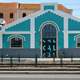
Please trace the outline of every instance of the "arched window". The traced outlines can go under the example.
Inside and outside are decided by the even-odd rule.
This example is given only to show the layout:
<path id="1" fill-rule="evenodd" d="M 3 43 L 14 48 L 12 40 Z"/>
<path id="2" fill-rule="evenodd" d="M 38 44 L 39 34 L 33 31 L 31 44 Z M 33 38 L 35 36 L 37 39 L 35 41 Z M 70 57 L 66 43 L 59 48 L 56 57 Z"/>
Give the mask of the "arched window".
<path id="1" fill-rule="evenodd" d="M 56 57 L 57 45 L 57 32 L 56 27 L 52 24 L 47 24 L 43 26 L 41 33 L 41 37 L 42 41 L 41 45 L 42 49 L 42 57 L 48 57 L 46 58 L 51 57 Z"/>
<path id="2" fill-rule="evenodd" d="M 42 29 L 42 38 L 55 38 L 56 36 L 56 28 L 51 24 L 46 24 Z"/>
<path id="3" fill-rule="evenodd" d="M 22 39 L 20 38 L 12 38 L 11 41 L 11 47 L 22 47 Z"/>

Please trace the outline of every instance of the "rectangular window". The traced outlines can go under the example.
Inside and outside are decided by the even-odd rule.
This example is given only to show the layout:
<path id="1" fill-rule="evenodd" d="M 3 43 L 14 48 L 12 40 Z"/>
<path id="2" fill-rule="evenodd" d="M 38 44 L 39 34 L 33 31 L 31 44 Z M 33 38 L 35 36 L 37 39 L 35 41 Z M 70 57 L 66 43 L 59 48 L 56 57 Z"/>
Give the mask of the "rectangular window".
<path id="1" fill-rule="evenodd" d="M 10 13 L 10 18 L 13 18 L 13 13 Z"/>
<path id="2" fill-rule="evenodd" d="M 80 48 L 80 37 L 78 37 L 77 40 L 77 47 Z"/>
<path id="3" fill-rule="evenodd" d="M 80 43 L 77 43 L 77 47 L 79 47 L 80 49 Z"/>
<path id="4" fill-rule="evenodd" d="M 0 13 L 0 18 L 3 18 L 3 13 Z"/>

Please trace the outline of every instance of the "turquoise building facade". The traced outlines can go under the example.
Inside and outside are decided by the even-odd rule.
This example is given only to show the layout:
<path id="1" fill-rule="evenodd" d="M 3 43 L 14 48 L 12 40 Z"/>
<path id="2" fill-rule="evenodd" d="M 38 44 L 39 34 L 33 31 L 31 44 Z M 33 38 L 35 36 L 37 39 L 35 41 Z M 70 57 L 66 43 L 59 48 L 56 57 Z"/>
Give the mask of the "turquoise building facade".
<path id="1" fill-rule="evenodd" d="M 54 57 L 52 56 L 58 57 L 59 53 L 58 51 L 59 49 L 68 48 L 79 48 L 80 46 L 80 19 L 79 19 L 75 17 L 70 14 L 57 10 L 57 4 L 45 4 L 41 6 L 41 10 L 34 13 L 26 17 L 13 22 L 5 26 L 3 26 L 0 32 L 0 48 L 16 48 L 18 49 L 23 48 L 36 49 L 40 49 L 40 57 Z"/>

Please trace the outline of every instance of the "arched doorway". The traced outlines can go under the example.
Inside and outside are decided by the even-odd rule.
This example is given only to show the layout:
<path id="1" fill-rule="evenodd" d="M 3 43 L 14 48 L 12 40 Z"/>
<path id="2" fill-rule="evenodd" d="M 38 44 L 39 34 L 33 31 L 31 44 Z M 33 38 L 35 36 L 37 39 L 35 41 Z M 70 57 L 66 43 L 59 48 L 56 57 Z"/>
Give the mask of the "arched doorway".
<path id="1" fill-rule="evenodd" d="M 56 57 L 57 55 L 57 49 L 58 45 L 57 47 L 58 41 L 57 43 L 58 32 L 56 28 L 53 24 L 48 24 L 50 23 L 47 24 L 42 27 L 41 34 L 41 48 L 42 56 L 43 58 L 47 58 Z"/>

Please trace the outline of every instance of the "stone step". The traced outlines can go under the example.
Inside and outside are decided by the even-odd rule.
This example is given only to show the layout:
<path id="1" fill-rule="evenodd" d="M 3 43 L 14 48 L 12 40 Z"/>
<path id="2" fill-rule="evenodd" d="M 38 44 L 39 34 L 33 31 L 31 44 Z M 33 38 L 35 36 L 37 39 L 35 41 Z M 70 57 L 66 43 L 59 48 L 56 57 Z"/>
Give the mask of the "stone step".
<path id="1" fill-rule="evenodd" d="M 75 68 L 63 67 L 0 67 L 0 71 L 80 71 L 80 68 Z"/>
<path id="2" fill-rule="evenodd" d="M 0 74 L 80 74 L 80 71 L 0 71 Z"/>

